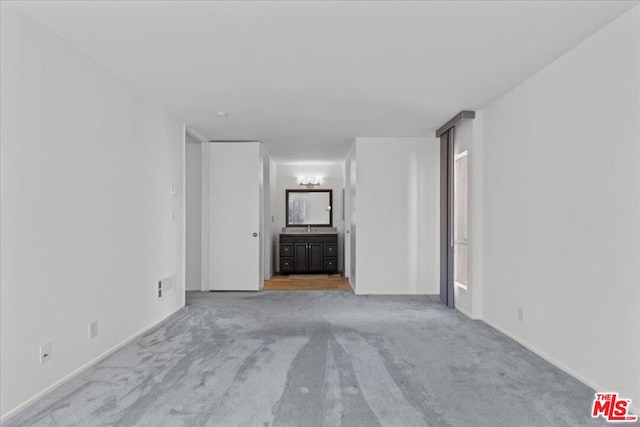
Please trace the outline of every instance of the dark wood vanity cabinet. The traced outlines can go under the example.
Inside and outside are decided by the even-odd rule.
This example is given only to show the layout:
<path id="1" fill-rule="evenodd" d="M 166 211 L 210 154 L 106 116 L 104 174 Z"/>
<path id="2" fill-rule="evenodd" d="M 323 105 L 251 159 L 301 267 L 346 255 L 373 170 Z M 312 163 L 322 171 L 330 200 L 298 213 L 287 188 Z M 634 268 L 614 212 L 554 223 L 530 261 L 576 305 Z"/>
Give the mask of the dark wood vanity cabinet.
<path id="1" fill-rule="evenodd" d="M 297 273 L 301 274 L 310 273 L 333 273 L 337 272 L 337 234 L 280 234 L 280 272 L 285 274 L 288 273 Z"/>

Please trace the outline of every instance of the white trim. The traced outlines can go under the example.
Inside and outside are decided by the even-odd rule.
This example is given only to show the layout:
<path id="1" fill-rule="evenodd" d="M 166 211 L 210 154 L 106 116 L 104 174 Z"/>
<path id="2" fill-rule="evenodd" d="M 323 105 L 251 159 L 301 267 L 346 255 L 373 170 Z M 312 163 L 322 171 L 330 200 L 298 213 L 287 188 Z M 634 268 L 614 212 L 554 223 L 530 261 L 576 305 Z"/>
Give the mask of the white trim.
<path id="1" fill-rule="evenodd" d="M 469 168 L 467 162 L 467 183 L 466 187 L 467 197 L 467 225 L 466 229 L 467 235 L 467 240 L 458 242 L 454 240 L 454 247 L 462 245 L 467 247 L 467 278 L 470 278 L 471 268 L 470 269 L 471 263 L 469 262 L 471 258 L 471 254 L 469 242 L 470 220 L 469 210 L 470 205 L 469 178 Z M 458 165 L 457 161 L 468 156 L 468 150 L 466 150 L 454 156 L 454 182 L 457 180 L 458 169 Z M 458 281 L 456 281 L 454 276 L 454 286 L 468 291 L 468 285 Z M 456 210 L 455 203 L 456 198 L 455 191 L 457 187 L 454 185 L 454 214 Z M 455 229 L 456 218 L 454 216 L 454 221 L 453 228 Z M 454 263 L 456 262 L 454 255 Z M 455 230 L 453 235 L 455 236 Z M 468 317 L 472 317 L 470 314 Z"/>
<path id="2" fill-rule="evenodd" d="M 473 317 L 469 312 L 463 309 L 456 305 L 455 308 L 458 311 L 467 317 L 474 320 L 478 320 L 478 319 Z"/>
<path id="3" fill-rule="evenodd" d="M 200 290 L 204 292 L 209 290 L 209 207 L 209 185 L 210 181 L 209 164 L 209 153 L 210 145 L 206 143 L 202 145 L 201 158 L 201 285 Z"/>
<path id="4" fill-rule="evenodd" d="M 464 157 L 468 156 L 468 150 L 466 150 L 462 152 L 455 155 L 454 160 L 458 160 Z"/>
<path id="5" fill-rule="evenodd" d="M 73 378 L 90 368 L 122 348 L 138 337 L 157 326 L 182 309 L 185 306 L 180 306 L 165 317 L 138 331 L 128 338 L 115 345 L 98 356 L 56 382 L 25 401 L 5 414 L 0 419 L 0 424 L 4 423 L 38 400 L 42 398 Z"/>
<path id="6" fill-rule="evenodd" d="M 461 282 L 457 281 L 454 280 L 454 286 L 456 286 L 466 291 L 467 289 L 468 291 L 468 285 Z"/>
<path id="7" fill-rule="evenodd" d="M 187 125 L 185 123 L 185 133 L 194 139 L 201 143 L 206 143 L 208 142 L 206 138 L 196 131 Z"/>
<path id="8" fill-rule="evenodd" d="M 610 389 L 602 387 L 595 383 L 556 360 L 544 352 L 533 346 L 522 339 L 500 327 L 494 323 L 481 317 L 479 320 L 515 341 L 545 360 L 564 372 L 568 374 L 597 392 Z M 635 402 L 635 405 L 631 405 L 631 411 L 634 413 L 638 413 L 639 407 L 638 402 Z"/>

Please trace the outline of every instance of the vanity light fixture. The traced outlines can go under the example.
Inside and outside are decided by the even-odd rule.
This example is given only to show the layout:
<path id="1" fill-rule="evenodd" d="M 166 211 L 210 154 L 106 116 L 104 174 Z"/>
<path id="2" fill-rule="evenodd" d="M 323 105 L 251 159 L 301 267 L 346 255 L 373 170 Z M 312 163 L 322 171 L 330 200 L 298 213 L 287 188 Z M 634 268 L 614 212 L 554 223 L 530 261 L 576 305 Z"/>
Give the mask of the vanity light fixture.
<path id="1" fill-rule="evenodd" d="M 308 188 L 313 188 L 317 186 L 321 185 L 321 178 L 316 176 L 312 176 L 308 177 L 300 177 L 298 178 L 298 182 L 300 186 L 304 186 Z"/>

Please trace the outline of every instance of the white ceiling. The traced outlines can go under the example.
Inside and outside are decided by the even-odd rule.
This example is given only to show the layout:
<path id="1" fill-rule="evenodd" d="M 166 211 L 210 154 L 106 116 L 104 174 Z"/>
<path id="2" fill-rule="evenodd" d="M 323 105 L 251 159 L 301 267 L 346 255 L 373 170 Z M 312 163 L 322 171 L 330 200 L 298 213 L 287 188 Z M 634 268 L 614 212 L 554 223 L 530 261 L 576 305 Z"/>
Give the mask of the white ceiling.
<path id="1" fill-rule="evenodd" d="M 202 1 L 25 1 L 16 4 L 85 53 L 183 119 L 189 126 L 209 139 L 255 139 L 263 141 L 268 151 L 279 161 L 329 161 L 343 159 L 354 136 L 427 136 L 462 109 L 481 109 L 639 2 L 635 1 L 430 1 L 317 1 L 288 2 L 250 1 L 222 2 Z M 216 111 L 228 111 L 229 118 L 217 118 Z"/>

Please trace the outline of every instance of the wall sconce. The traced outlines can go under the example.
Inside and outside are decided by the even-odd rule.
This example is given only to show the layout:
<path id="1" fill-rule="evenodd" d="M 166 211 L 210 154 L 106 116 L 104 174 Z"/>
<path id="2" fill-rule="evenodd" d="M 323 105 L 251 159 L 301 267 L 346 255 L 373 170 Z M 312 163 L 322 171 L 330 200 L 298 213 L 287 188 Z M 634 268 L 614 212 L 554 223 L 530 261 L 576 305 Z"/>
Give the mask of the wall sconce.
<path id="1" fill-rule="evenodd" d="M 313 188 L 317 186 L 321 185 L 321 178 L 316 176 L 311 176 L 313 177 L 300 177 L 298 178 L 298 182 L 300 186 L 304 186 L 308 188 Z"/>

